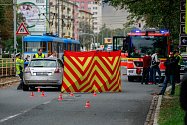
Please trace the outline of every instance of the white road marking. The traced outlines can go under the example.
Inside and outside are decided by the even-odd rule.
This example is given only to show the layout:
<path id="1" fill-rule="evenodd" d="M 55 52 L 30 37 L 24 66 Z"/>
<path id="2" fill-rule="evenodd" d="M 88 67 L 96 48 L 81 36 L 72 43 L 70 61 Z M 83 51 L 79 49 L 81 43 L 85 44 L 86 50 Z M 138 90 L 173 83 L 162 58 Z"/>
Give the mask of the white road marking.
<path id="1" fill-rule="evenodd" d="M 43 104 L 48 104 L 52 101 L 46 101 L 48 102 L 44 102 Z"/>
<path id="2" fill-rule="evenodd" d="M 21 115 L 23 113 L 19 113 L 14 115 L 1 119 L 0 122 L 1 123 L 15 117 Z"/>
<path id="3" fill-rule="evenodd" d="M 31 110 L 33 108 L 26 110 L 25 110 L 17 114 L 10 116 L 7 117 L 0 120 L 0 124 L 1 123 L 13 118 L 23 114 Z M 44 102 L 43 104 L 48 104 L 52 101 L 46 101 L 48 102 Z"/>

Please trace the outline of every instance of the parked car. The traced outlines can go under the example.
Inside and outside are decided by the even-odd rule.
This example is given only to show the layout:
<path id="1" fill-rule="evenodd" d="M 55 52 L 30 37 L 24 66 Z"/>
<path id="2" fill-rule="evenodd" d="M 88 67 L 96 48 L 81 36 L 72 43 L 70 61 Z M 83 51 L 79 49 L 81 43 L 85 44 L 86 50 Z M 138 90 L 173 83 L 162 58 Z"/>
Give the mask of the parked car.
<path id="1" fill-rule="evenodd" d="M 30 89 L 28 88 L 35 88 L 37 86 L 47 86 L 58 87 L 60 89 L 62 84 L 63 72 L 63 63 L 60 59 L 54 58 L 56 59 L 48 58 L 44 58 L 42 59 L 32 59 L 29 63 L 27 67 L 25 68 L 24 73 L 24 81 L 23 90 L 26 91 Z"/>

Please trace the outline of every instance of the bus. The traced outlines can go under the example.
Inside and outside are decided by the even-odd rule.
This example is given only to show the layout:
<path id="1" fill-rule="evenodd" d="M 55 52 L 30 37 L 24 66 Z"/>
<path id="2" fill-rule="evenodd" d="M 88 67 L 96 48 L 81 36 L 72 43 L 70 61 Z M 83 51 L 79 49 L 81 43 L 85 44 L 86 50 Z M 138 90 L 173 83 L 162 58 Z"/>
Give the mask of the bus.
<path id="1" fill-rule="evenodd" d="M 30 59 L 32 59 L 33 55 L 37 53 L 38 49 L 41 48 L 43 49 L 43 54 L 47 57 L 51 55 L 53 51 L 56 51 L 57 53 L 58 58 L 62 59 L 63 57 L 64 51 L 80 51 L 80 42 L 77 40 L 70 39 L 64 38 L 60 38 L 56 36 L 50 35 L 45 35 L 41 36 L 26 36 L 23 38 L 24 50 L 24 56 L 23 58 L 27 57 L 27 55 L 31 57 Z"/>
<path id="2" fill-rule="evenodd" d="M 136 79 L 141 80 L 143 69 L 143 56 L 148 52 L 152 54 L 156 51 L 159 51 L 160 64 L 159 65 L 161 72 L 162 79 L 164 77 L 165 69 L 164 63 L 168 55 L 171 50 L 171 42 L 169 39 L 170 33 L 166 30 L 147 30 L 143 31 L 139 30 L 132 30 L 131 32 L 126 35 L 128 36 L 114 36 L 113 39 L 113 50 L 119 50 L 119 46 L 121 46 L 122 53 L 121 56 L 121 70 L 126 70 L 122 72 L 123 75 L 123 73 L 128 76 L 128 81 L 133 81 Z"/>

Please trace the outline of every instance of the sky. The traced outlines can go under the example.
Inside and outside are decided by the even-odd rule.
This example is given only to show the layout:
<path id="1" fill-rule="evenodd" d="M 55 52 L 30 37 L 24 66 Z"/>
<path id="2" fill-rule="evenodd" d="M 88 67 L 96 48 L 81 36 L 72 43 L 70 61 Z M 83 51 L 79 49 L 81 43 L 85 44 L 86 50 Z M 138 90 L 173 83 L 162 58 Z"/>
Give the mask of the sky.
<path id="1" fill-rule="evenodd" d="M 111 28 L 112 29 L 119 28 L 123 28 L 123 25 L 127 20 L 128 13 L 124 10 L 116 10 L 114 7 L 106 5 L 103 7 L 102 17 L 103 15 L 103 24 L 105 23 L 107 27 Z"/>

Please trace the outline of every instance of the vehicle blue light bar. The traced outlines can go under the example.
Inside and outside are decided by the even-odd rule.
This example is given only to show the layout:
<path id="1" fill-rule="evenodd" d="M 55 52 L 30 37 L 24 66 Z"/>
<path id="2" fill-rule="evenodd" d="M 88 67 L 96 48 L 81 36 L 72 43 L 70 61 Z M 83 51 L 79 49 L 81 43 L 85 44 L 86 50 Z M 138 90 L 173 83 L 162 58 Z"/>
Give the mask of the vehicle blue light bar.
<path id="1" fill-rule="evenodd" d="M 160 30 L 160 33 L 168 33 L 170 31 L 166 30 Z"/>
<path id="2" fill-rule="evenodd" d="M 138 29 L 132 29 L 131 32 L 138 33 L 140 33 L 142 31 Z"/>

